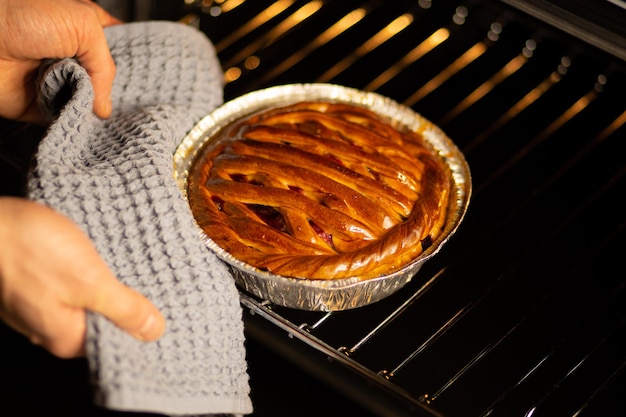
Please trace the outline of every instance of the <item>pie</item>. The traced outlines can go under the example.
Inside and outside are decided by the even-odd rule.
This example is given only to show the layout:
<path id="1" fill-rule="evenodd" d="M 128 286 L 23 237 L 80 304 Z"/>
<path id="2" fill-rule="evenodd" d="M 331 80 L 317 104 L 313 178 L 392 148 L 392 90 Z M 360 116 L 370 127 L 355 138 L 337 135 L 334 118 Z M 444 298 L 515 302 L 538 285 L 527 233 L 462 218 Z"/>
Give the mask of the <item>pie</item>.
<path id="1" fill-rule="evenodd" d="M 352 277 L 367 279 L 390 274 L 407 265 L 431 245 L 441 233 L 446 221 L 452 182 L 450 172 L 443 158 L 420 135 L 359 105 L 328 101 L 307 101 L 260 111 L 232 122 L 218 132 L 200 151 L 189 170 L 187 196 L 196 221 L 207 236 L 232 256 L 261 270 L 285 277 L 328 280 Z"/>

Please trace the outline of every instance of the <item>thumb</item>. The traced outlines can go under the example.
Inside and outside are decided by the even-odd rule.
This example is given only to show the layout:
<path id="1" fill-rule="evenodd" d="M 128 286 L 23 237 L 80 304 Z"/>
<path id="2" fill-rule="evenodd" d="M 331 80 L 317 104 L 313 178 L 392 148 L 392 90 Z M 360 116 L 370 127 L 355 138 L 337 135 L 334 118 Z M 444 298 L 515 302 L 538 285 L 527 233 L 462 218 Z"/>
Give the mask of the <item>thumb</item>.
<path id="1" fill-rule="evenodd" d="M 97 293 L 97 297 L 89 305 L 85 305 L 84 308 L 101 314 L 117 326 L 139 340 L 146 341 L 152 341 L 157 339 L 163 334 L 165 327 L 165 320 L 157 308 L 144 296 L 138 292 L 126 286 L 113 277 L 111 279 L 103 280 Z"/>
<path id="2" fill-rule="evenodd" d="M 76 56 L 77 60 L 86 70 L 90 76 L 94 91 L 94 111 L 99 117 L 106 118 L 110 116 L 112 110 L 111 97 L 111 93 L 116 71 L 116 67 L 107 42 L 102 26 L 99 21 L 102 17 L 97 15 L 98 10 L 94 4 L 93 24 L 89 25 L 85 25 L 85 32 L 83 35 L 82 42 L 78 45 Z M 108 24 L 113 24 L 113 21 L 107 21 Z"/>
<path id="3" fill-rule="evenodd" d="M 77 58 L 79 62 L 87 71 L 91 78 L 94 91 L 94 105 L 93 109 L 96 115 L 102 118 L 108 118 L 111 114 L 112 110 L 111 95 L 112 87 L 116 71 L 115 64 L 108 49 L 101 44 L 98 47 L 78 54 Z"/>

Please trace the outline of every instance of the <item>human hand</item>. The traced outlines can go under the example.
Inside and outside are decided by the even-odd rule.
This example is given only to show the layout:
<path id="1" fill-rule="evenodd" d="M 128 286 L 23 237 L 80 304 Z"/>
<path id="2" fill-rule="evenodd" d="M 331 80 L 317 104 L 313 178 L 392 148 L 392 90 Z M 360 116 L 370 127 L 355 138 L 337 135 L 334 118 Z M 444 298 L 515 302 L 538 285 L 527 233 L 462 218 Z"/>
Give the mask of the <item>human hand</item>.
<path id="1" fill-rule="evenodd" d="M 67 218 L 47 207 L 27 200 L 9 197 L 0 197 L 0 319 L 55 355 L 64 358 L 83 356 L 86 330 L 86 310 L 102 314 L 119 327 L 140 340 L 149 341 L 158 339 L 164 330 L 165 322 L 160 312 L 144 296 L 124 285 L 114 277 L 89 240 L 76 225 Z"/>
<path id="2" fill-rule="evenodd" d="M 0 0 L 0 117 L 21 121 L 43 123 L 44 119 L 37 107 L 35 100 L 35 79 L 42 59 L 75 57 L 87 71 L 91 78 L 95 94 L 94 109 L 95 114 L 103 118 L 109 117 L 111 110 L 110 95 L 115 74 L 115 66 L 102 27 L 122 23 L 90 0 Z"/>

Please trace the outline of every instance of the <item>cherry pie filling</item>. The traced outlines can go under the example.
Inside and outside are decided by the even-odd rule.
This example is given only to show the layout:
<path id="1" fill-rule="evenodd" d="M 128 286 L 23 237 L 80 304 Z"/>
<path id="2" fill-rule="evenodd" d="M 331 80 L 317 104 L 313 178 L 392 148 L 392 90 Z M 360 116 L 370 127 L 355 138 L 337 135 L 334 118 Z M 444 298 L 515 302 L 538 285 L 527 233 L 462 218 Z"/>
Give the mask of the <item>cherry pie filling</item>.
<path id="1" fill-rule="evenodd" d="M 200 153 L 189 172 L 188 197 L 196 220 L 207 236 L 237 259 L 274 274 L 304 279 L 370 278 L 391 273 L 407 264 L 433 243 L 444 227 L 450 189 L 450 175 L 442 159 L 427 146 L 419 134 L 397 126 L 365 108 L 349 104 L 321 102 L 306 102 L 264 111 L 233 122 L 218 133 Z"/>

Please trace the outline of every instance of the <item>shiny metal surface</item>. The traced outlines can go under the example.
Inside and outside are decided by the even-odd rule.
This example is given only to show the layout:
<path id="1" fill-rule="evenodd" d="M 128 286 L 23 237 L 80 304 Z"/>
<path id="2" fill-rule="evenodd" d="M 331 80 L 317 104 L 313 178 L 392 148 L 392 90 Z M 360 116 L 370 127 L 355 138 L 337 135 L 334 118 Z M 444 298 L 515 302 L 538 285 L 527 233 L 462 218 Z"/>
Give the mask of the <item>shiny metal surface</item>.
<path id="1" fill-rule="evenodd" d="M 471 177 L 468 165 L 460 151 L 442 130 L 409 108 L 381 95 L 332 84 L 314 83 L 310 84 L 292 84 L 273 87 L 249 93 L 226 103 L 201 120 L 180 143 L 174 155 L 174 174 L 182 193 L 186 196 L 188 171 L 198 152 L 218 131 L 232 121 L 265 108 L 290 104 L 306 100 L 326 99 L 364 106 L 394 121 L 422 134 L 427 142 L 444 158 L 453 176 L 453 188 L 448 217 L 444 231 L 432 245 L 411 263 L 392 274 L 377 278 L 365 280 L 355 277 L 333 280 L 306 280 L 282 277 L 255 268 L 233 257 L 200 231 L 206 245 L 231 267 L 237 284 L 246 291 L 278 305 L 305 310 L 326 311 L 346 310 L 371 304 L 390 295 L 408 283 L 426 261 L 436 254 L 453 235 L 462 221 L 469 203 L 471 192 Z"/>

